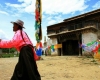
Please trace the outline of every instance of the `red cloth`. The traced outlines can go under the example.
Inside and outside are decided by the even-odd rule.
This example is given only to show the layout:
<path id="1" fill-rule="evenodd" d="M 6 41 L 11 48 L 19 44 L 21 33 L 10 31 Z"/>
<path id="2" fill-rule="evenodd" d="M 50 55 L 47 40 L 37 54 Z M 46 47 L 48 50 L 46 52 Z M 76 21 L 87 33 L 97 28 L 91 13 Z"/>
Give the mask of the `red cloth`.
<path id="1" fill-rule="evenodd" d="M 36 13 L 35 17 L 36 21 L 39 21 L 40 15 L 38 11 L 39 10 L 35 10 L 35 15 Z"/>
<path id="2" fill-rule="evenodd" d="M 37 54 L 36 56 L 36 51 L 35 53 L 34 49 L 33 47 L 33 52 L 34 58 L 36 61 L 40 59 L 40 58 Z"/>

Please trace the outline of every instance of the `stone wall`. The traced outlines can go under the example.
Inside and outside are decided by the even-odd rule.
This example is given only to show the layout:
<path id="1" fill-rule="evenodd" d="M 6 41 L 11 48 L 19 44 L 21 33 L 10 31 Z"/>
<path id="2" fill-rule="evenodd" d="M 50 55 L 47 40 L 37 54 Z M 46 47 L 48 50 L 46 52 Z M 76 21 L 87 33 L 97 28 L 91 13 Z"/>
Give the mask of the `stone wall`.
<path id="1" fill-rule="evenodd" d="M 97 34 L 95 33 L 89 32 L 87 33 L 83 33 L 82 36 L 82 44 L 87 44 L 93 41 L 97 40 Z M 94 53 L 83 51 L 82 49 L 82 55 L 89 55 L 89 56 L 93 54 Z"/>
<path id="2" fill-rule="evenodd" d="M 49 46 L 53 45 L 58 44 L 57 39 L 58 38 L 51 38 L 47 40 L 47 45 Z M 51 55 L 58 55 L 58 50 L 56 48 L 54 52 L 51 52 Z"/>

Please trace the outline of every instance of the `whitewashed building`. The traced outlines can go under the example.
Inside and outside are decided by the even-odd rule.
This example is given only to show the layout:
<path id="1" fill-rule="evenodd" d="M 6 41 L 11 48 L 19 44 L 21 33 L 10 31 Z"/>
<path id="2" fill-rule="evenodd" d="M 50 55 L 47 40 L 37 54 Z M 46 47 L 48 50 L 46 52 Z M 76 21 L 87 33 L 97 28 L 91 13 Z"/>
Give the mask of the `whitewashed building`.
<path id="1" fill-rule="evenodd" d="M 57 53 L 56 54 L 60 56 L 61 55 L 81 55 L 88 54 L 88 53 L 83 51 L 82 48 L 79 47 L 79 44 L 86 44 L 95 40 L 100 39 L 100 9 L 99 9 L 83 14 L 73 17 L 63 20 L 63 22 L 55 24 L 48 26 L 47 27 L 47 34 L 51 41 L 50 45 L 51 44 L 62 44 L 62 48 L 57 49 Z"/>

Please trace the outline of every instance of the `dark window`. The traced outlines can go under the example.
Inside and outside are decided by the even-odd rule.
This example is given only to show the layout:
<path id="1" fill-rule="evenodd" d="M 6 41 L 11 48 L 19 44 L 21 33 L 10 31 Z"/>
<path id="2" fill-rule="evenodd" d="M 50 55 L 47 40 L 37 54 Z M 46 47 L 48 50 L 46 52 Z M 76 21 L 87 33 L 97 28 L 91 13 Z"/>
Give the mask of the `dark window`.
<path id="1" fill-rule="evenodd" d="M 70 30 L 74 30 L 74 25 L 70 25 L 68 29 L 70 32 Z"/>
<path id="2" fill-rule="evenodd" d="M 84 27 L 93 27 L 97 28 L 97 22 L 92 20 L 90 21 L 86 21 L 84 25 Z"/>
<path id="3" fill-rule="evenodd" d="M 65 26 L 64 26 L 60 28 L 60 31 L 67 31 L 69 29 Z"/>
<path id="4" fill-rule="evenodd" d="M 83 27 L 82 24 L 83 23 L 80 23 L 75 25 L 75 29 L 79 29 Z"/>
<path id="5" fill-rule="evenodd" d="M 55 30 L 48 30 L 47 34 L 50 34 L 55 33 Z"/>

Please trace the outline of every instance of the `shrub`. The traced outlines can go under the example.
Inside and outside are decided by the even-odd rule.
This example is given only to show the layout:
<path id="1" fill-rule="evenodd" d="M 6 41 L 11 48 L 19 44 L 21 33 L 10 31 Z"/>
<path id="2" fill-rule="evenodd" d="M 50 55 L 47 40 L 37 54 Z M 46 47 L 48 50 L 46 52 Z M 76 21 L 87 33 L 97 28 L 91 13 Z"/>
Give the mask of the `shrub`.
<path id="1" fill-rule="evenodd" d="M 20 54 L 15 54 L 11 53 L 9 54 L 0 54 L 0 58 L 7 58 L 14 57 L 18 57 L 19 55 Z"/>

